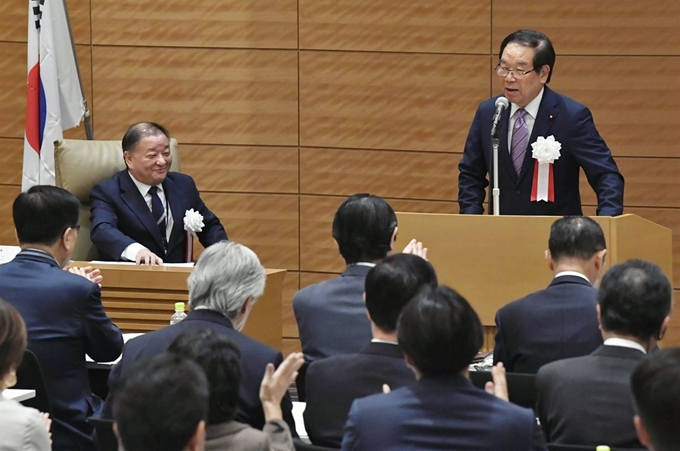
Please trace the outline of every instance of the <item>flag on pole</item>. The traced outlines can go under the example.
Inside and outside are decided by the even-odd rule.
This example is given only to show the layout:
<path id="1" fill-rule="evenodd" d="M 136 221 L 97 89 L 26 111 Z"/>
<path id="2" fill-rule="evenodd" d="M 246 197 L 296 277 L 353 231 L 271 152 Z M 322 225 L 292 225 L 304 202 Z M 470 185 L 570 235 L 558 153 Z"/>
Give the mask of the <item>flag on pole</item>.
<path id="1" fill-rule="evenodd" d="M 51 185 L 55 184 L 54 157 L 54 141 L 63 139 L 63 131 L 79 125 L 85 113 L 85 106 L 65 8 L 62 0 L 29 0 L 28 23 L 28 72 L 27 81 L 28 87 L 22 185 L 22 191 L 38 184 Z"/>

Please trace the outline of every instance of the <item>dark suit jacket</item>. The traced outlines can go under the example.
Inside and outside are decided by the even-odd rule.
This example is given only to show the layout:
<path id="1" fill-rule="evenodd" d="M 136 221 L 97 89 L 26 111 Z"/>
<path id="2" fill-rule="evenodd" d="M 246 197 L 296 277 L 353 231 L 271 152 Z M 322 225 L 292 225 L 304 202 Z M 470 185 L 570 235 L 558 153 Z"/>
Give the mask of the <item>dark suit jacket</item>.
<path id="1" fill-rule="evenodd" d="M 165 351 L 178 335 L 187 329 L 204 328 L 211 329 L 227 337 L 237 345 L 241 353 L 241 367 L 242 375 L 239 396 L 239 405 L 235 420 L 261 430 L 265 423 L 264 415 L 259 397 L 260 386 L 267 363 L 272 363 L 277 367 L 283 360 L 282 355 L 278 350 L 257 341 L 235 330 L 231 322 L 220 313 L 206 309 L 192 310 L 184 320 L 177 324 L 144 334 L 127 342 L 124 348 L 121 360 L 111 371 L 108 382 L 110 394 L 114 395 L 120 377 L 130 365 L 138 359 L 151 357 Z M 295 427 L 292 415 L 292 403 L 287 393 L 282 401 L 283 416 L 293 432 Z M 112 395 L 107 398 L 104 416 L 108 418 L 111 414 L 111 405 Z"/>
<path id="2" fill-rule="evenodd" d="M 515 172 L 508 149 L 508 132 L 510 108 L 505 109 L 500 123 L 499 162 L 500 212 L 506 215 L 582 215 L 579 187 L 579 168 L 583 169 L 598 198 L 597 214 L 605 216 L 623 214 L 624 180 L 617 167 L 606 144 L 596 130 L 591 113 L 585 106 L 555 92 L 546 86 L 529 142 L 528 148 L 519 177 Z M 460 213 L 479 214 L 484 212 L 485 189 L 488 185 L 487 176 L 492 168 L 492 148 L 490 134 L 495 107 L 495 97 L 480 104 L 471 127 L 465 146 L 463 157 L 459 165 L 459 196 Z M 530 200 L 535 165 L 531 145 L 536 142 L 538 137 L 547 137 L 551 135 L 561 144 L 560 157 L 554 164 L 554 202 L 534 202 Z M 489 189 L 489 212 L 493 211 L 491 203 L 491 189 Z"/>
<path id="3" fill-rule="evenodd" d="M 392 390 L 415 382 L 414 373 L 407 367 L 402 353 L 396 344 L 380 343 L 370 343 L 361 353 L 355 354 L 339 355 L 316 361 L 309 366 L 306 375 L 306 407 L 304 412 L 305 428 L 313 444 L 338 448 L 341 444 L 344 425 L 353 400 L 382 392 L 382 384 L 388 384 Z"/>
<path id="4" fill-rule="evenodd" d="M 469 380 L 461 376 L 425 377 L 415 384 L 395 390 L 386 395 L 382 394 L 374 395 L 354 401 L 350 411 L 342 444 L 342 450 L 365 450 L 369 451 L 390 450 L 459 450 L 463 451 L 486 450 L 492 451 L 545 450 L 542 434 L 532 411 L 501 400 L 473 386 Z"/>
<path id="5" fill-rule="evenodd" d="M 227 239 L 226 233 L 219 220 L 207 207 L 202 200 L 194 182 L 190 176 L 170 171 L 162 185 L 174 220 L 166 254 L 158 226 L 143 197 L 127 171 L 118 172 L 113 178 L 102 182 L 93 187 L 90 193 L 91 211 L 91 239 L 99 251 L 101 259 L 121 260 L 121 254 L 129 245 L 136 242 L 144 246 L 168 263 L 186 262 L 186 233 L 183 220 L 187 210 L 193 209 L 203 216 L 204 228 L 198 235 L 199 240 L 204 247 Z"/>
<path id="6" fill-rule="evenodd" d="M 554 279 L 546 289 L 531 294 L 519 300 L 509 303 L 498 311 L 495 319 L 497 330 L 495 339 L 494 364 L 502 362 L 508 372 L 523 373 L 536 373 L 541 366 L 552 361 L 589 354 L 599 347 L 603 342 L 597 319 L 596 306 L 597 290 L 585 280 L 576 276 L 563 276 Z"/>
<path id="7" fill-rule="evenodd" d="M 634 368 L 645 356 L 641 351 L 624 347 L 603 345 L 590 355 L 550 363 L 539 370 L 536 381 L 537 389 L 537 413 L 548 442 L 579 445 L 594 445 L 605 444 L 612 447 L 643 448 L 637 438 L 633 420 L 635 414 L 630 386 L 630 377 Z"/>
<path id="8" fill-rule="evenodd" d="M 367 317 L 363 296 L 366 276 L 372 267 L 360 265 L 350 265 L 340 277 L 306 287 L 295 294 L 292 301 L 303 352 L 307 360 L 312 361 L 338 354 L 359 353 L 372 338 L 370 323 Z"/>
<path id="9" fill-rule="evenodd" d="M 91 435 L 93 430 L 86 420 L 100 404 L 101 400 L 90 392 L 85 357 L 86 353 L 95 360 L 104 361 L 114 360 L 120 355 L 123 345 L 122 334 L 103 310 L 99 286 L 81 277 L 62 270 L 54 259 L 44 252 L 29 250 L 20 252 L 13 261 L 0 266 L 0 295 L 17 309 L 25 321 L 28 333 L 28 347 L 38 358 L 44 375 L 53 410 L 52 437 L 54 450 L 95 450 Z"/>

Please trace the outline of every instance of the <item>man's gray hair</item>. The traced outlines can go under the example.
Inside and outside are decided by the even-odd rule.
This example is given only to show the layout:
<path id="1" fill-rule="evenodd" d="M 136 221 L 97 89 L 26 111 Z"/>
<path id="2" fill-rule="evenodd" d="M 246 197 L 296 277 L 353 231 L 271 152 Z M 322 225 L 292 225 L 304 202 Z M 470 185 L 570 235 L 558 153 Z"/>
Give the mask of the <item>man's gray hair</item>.
<path id="1" fill-rule="evenodd" d="M 235 320 L 248 297 L 252 296 L 255 302 L 264 292 L 266 277 L 265 270 L 255 253 L 246 246 L 230 241 L 222 241 L 207 248 L 201 255 L 188 279 L 190 311 L 199 306 L 203 306 L 221 313 L 231 320 Z"/>

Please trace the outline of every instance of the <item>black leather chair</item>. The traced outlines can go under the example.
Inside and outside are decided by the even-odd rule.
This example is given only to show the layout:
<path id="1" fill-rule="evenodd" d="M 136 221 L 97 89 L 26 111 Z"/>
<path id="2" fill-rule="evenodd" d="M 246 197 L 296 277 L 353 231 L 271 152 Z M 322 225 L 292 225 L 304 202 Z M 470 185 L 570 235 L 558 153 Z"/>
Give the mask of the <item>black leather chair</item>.
<path id="1" fill-rule="evenodd" d="M 536 399 L 535 375 L 531 374 L 511 373 L 507 373 L 506 376 L 508 391 L 509 401 L 520 406 L 535 409 Z M 473 384 L 483 390 L 487 381 L 492 381 L 492 377 L 491 372 L 474 371 L 470 371 L 470 378 Z"/>
<path id="2" fill-rule="evenodd" d="M 35 354 L 27 349 L 24 352 L 23 359 L 16 372 L 17 382 L 14 388 L 21 389 L 34 389 L 36 393 L 35 397 L 22 402 L 23 405 L 34 408 L 41 412 L 48 413 L 52 418 L 52 408 L 43 373 L 39 362 Z"/>
<path id="3" fill-rule="evenodd" d="M 306 443 L 299 439 L 294 439 L 294 446 L 296 451 L 336 451 L 338 448 L 332 448 L 314 445 Z"/>
<path id="4" fill-rule="evenodd" d="M 92 418 L 88 418 L 88 422 L 94 426 L 95 430 L 95 439 L 99 451 L 118 451 L 118 442 L 113 429 L 114 420 L 105 419 L 90 417 Z"/>
<path id="5" fill-rule="evenodd" d="M 306 402 L 306 384 L 305 382 L 306 372 L 310 362 L 305 361 L 298 371 L 298 374 L 296 378 L 295 383 L 297 391 L 297 397 L 299 402 Z"/>
<path id="6" fill-rule="evenodd" d="M 596 451 L 596 446 L 571 445 L 561 444 L 554 444 L 548 443 L 547 447 L 549 451 Z M 634 449 L 614 448 L 610 448 L 610 451 L 645 451 L 645 449 Z"/>

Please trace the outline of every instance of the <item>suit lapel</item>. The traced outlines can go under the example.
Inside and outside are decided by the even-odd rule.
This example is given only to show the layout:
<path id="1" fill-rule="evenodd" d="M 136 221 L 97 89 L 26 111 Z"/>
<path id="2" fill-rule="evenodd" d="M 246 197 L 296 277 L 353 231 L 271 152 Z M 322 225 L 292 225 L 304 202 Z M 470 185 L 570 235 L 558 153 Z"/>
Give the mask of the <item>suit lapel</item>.
<path id="1" fill-rule="evenodd" d="M 550 135 L 550 131 L 557 115 L 558 98 L 546 85 L 544 92 L 534 124 L 520 174 L 518 180 L 518 185 L 526 177 L 527 173 L 532 172 L 535 161 L 532 155 L 532 149 L 531 144 L 536 142 L 537 138 L 541 136 L 545 138 Z"/>
<path id="2" fill-rule="evenodd" d="M 163 249 L 163 242 L 159 228 L 146 202 L 140 193 L 137 187 L 132 180 L 126 169 L 119 174 L 119 183 L 121 191 L 121 197 L 131 211 L 151 234 L 161 249 Z"/>
<path id="3" fill-rule="evenodd" d="M 188 196 L 182 194 L 180 188 L 171 178 L 169 173 L 163 184 L 164 190 L 166 195 L 166 199 L 169 205 L 174 222 L 168 245 L 168 254 L 172 253 L 175 247 L 176 247 L 182 243 L 181 236 L 185 234 L 183 221 L 185 213 L 189 208 L 189 204 L 187 202 Z"/>

